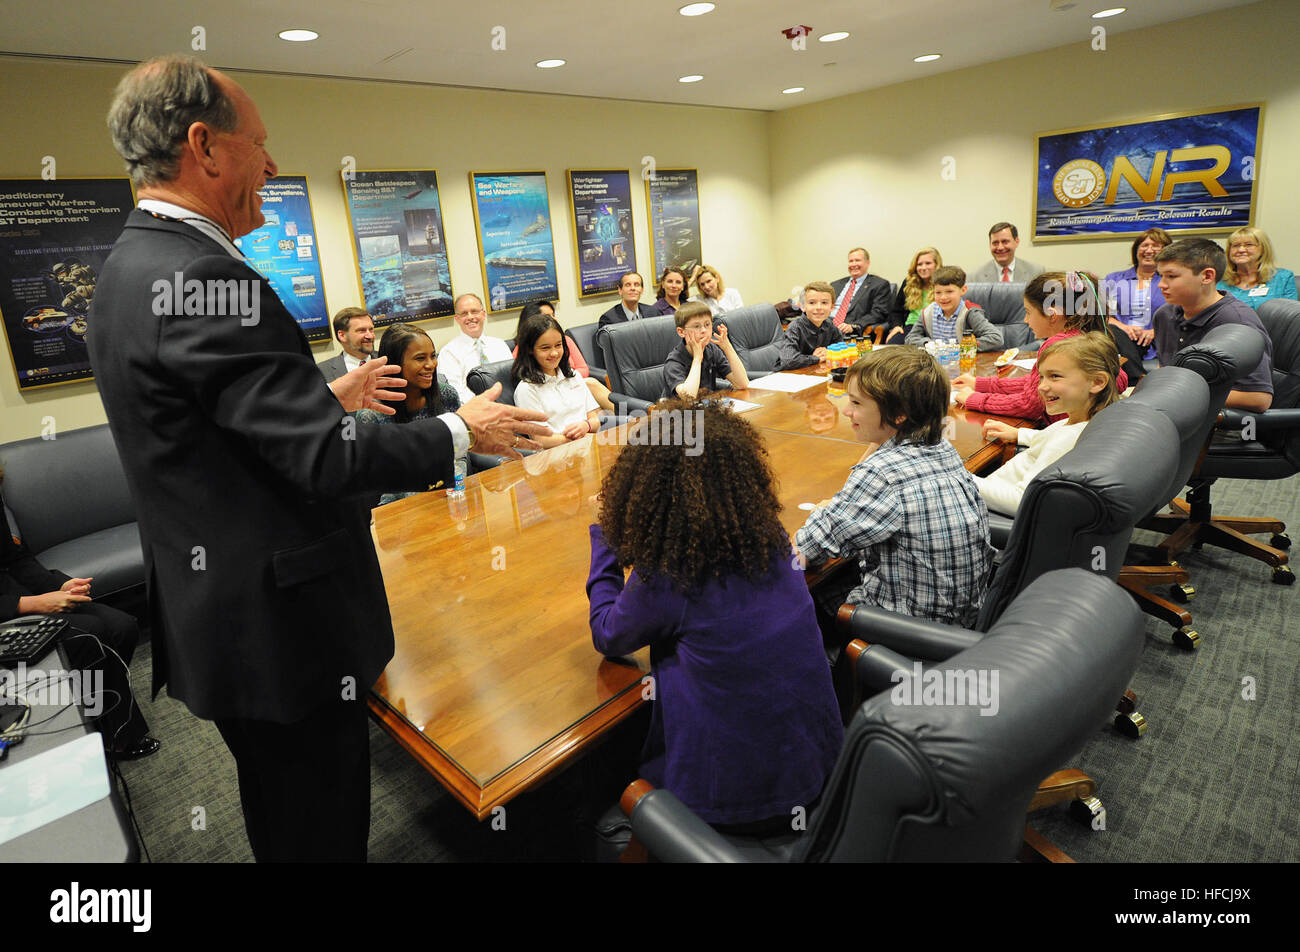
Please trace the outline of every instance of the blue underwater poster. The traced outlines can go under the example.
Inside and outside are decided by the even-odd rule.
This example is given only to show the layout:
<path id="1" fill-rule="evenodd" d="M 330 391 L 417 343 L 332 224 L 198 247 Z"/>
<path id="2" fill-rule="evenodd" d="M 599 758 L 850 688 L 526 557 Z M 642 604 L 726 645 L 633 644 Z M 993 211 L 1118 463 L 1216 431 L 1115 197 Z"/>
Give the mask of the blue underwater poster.
<path id="1" fill-rule="evenodd" d="M 489 313 L 518 308 L 533 301 L 558 299 L 558 286 L 546 176 L 542 171 L 520 172 L 470 172 L 470 178 L 479 248 Z"/>
<path id="2" fill-rule="evenodd" d="M 1262 106 L 1254 106 L 1137 121 L 1117 126 L 1067 130 L 1037 136 L 1034 242 L 1134 235 L 1156 226 L 1183 235 L 1221 233 L 1249 224 L 1253 215 Z"/>

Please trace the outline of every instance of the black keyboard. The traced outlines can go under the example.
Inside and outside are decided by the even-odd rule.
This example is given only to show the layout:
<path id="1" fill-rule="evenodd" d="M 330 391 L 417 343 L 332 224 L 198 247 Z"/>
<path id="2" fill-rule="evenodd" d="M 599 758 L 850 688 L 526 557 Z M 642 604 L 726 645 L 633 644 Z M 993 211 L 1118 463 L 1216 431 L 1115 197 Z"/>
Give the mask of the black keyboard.
<path id="1" fill-rule="evenodd" d="M 11 667 L 21 663 L 30 664 L 46 654 L 53 643 L 68 626 L 68 620 L 50 615 L 0 621 L 0 667 Z"/>

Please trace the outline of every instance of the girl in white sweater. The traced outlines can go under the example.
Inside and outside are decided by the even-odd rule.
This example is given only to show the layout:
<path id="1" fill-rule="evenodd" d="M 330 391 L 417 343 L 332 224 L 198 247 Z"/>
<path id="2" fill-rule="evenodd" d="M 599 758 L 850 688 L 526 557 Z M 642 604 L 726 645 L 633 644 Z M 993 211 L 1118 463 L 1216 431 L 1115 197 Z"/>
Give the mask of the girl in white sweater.
<path id="1" fill-rule="evenodd" d="M 1027 448 L 987 477 L 974 477 L 982 496 L 990 510 L 1012 515 L 1016 513 L 1025 489 L 1039 472 L 1069 452 L 1090 419 L 1118 398 L 1116 379 L 1120 369 L 1118 352 L 1114 343 L 1106 334 L 1091 332 L 1062 340 L 1044 349 L 1038 357 L 1039 393 L 1045 403 L 1048 415 L 1067 414 L 1064 418 L 1042 430 L 1015 427 L 992 420 L 985 421 L 983 432 L 986 439 L 996 438 L 1006 442 L 1015 441 Z"/>

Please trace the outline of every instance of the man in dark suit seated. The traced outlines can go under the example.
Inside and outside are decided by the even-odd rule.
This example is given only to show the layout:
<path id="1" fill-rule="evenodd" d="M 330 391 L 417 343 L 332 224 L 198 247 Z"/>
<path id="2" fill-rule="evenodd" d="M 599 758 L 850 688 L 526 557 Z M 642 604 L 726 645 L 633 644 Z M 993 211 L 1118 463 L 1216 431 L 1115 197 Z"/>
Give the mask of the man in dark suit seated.
<path id="1" fill-rule="evenodd" d="M 598 330 L 614 323 L 621 323 L 636 319 L 656 317 L 660 316 L 653 306 L 639 303 L 643 288 L 643 279 L 638 272 L 628 272 L 621 276 L 619 285 L 620 301 L 601 315 L 598 322 Z"/>
<path id="2" fill-rule="evenodd" d="M 362 307 L 348 307 L 339 311 L 333 318 L 334 335 L 343 348 L 343 352 L 317 364 L 326 381 L 330 382 L 353 370 L 373 356 L 374 346 L 374 325 L 372 319 Z"/>
<path id="3" fill-rule="evenodd" d="M 248 264 L 232 241 L 263 224 L 259 191 L 278 171 L 265 146 L 267 131 L 252 100 L 234 81 L 189 57 L 167 56 L 138 65 L 120 81 L 108 115 L 113 141 L 135 183 L 139 200 L 101 271 L 88 340 L 91 361 L 137 512 L 149 586 L 155 695 L 163 684 L 197 716 L 213 720 L 235 758 L 248 837 L 257 860 L 365 860 L 369 825 L 368 691 L 393 655 L 394 641 L 386 594 L 360 493 L 436 488 L 452 481 L 454 460 L 469 449 L 518 456 L 512 448 L 537 446 L 517 434 L 548 433 L 541 414 L 494 403 L 499 386 L 453 412 L 401 426 L 357 426 L 347 413 L 401 399 L 404 380 L 380 357 L 327 384 L 316 367 L 305 335 L 266 281 Z"/>
<path id="4" fill-rule="evenodd" d="M 832 288 L 836 296 L 831 313 L 834 324 L 844 336 L 860 334 L 868 327 L 887 324 L 892 304 L 890 283 L 881 277 L 867 273 L 870 263 L 869 254 L 864 248 L 854 248 L 848 254 L 848 275 L 832 282 Z"/>

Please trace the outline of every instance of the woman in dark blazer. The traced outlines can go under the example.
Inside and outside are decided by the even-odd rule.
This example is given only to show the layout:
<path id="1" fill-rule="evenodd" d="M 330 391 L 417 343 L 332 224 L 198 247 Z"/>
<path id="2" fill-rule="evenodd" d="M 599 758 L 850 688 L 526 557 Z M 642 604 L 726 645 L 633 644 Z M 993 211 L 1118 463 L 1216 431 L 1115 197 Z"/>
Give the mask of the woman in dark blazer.
<path id="1" fill-rule="evenodd" d="M 103 686 L 103 696 L 96 699 L 86 697 L 83 703 L 96 706 L 102 711 L 95 719 L 109 754 L 120 761 L 150 755 L 160 749 L 160 742 L 148 736 L 148 728 L 130 689 L 129 665 L 139 634 L 136 620 L 123 611 L 91 602 L 89 578 L 74 578 L 45 568 L 14 535 L 3 513 L 3 496 L 0 499 L 0 621 L 33 614 L 59 614 L 70 623 L 61 640 L 72 668 L 83 672 L 82 685 Z M 57 690 L 56 677 L 26 685 L 32 689 Z"/>

